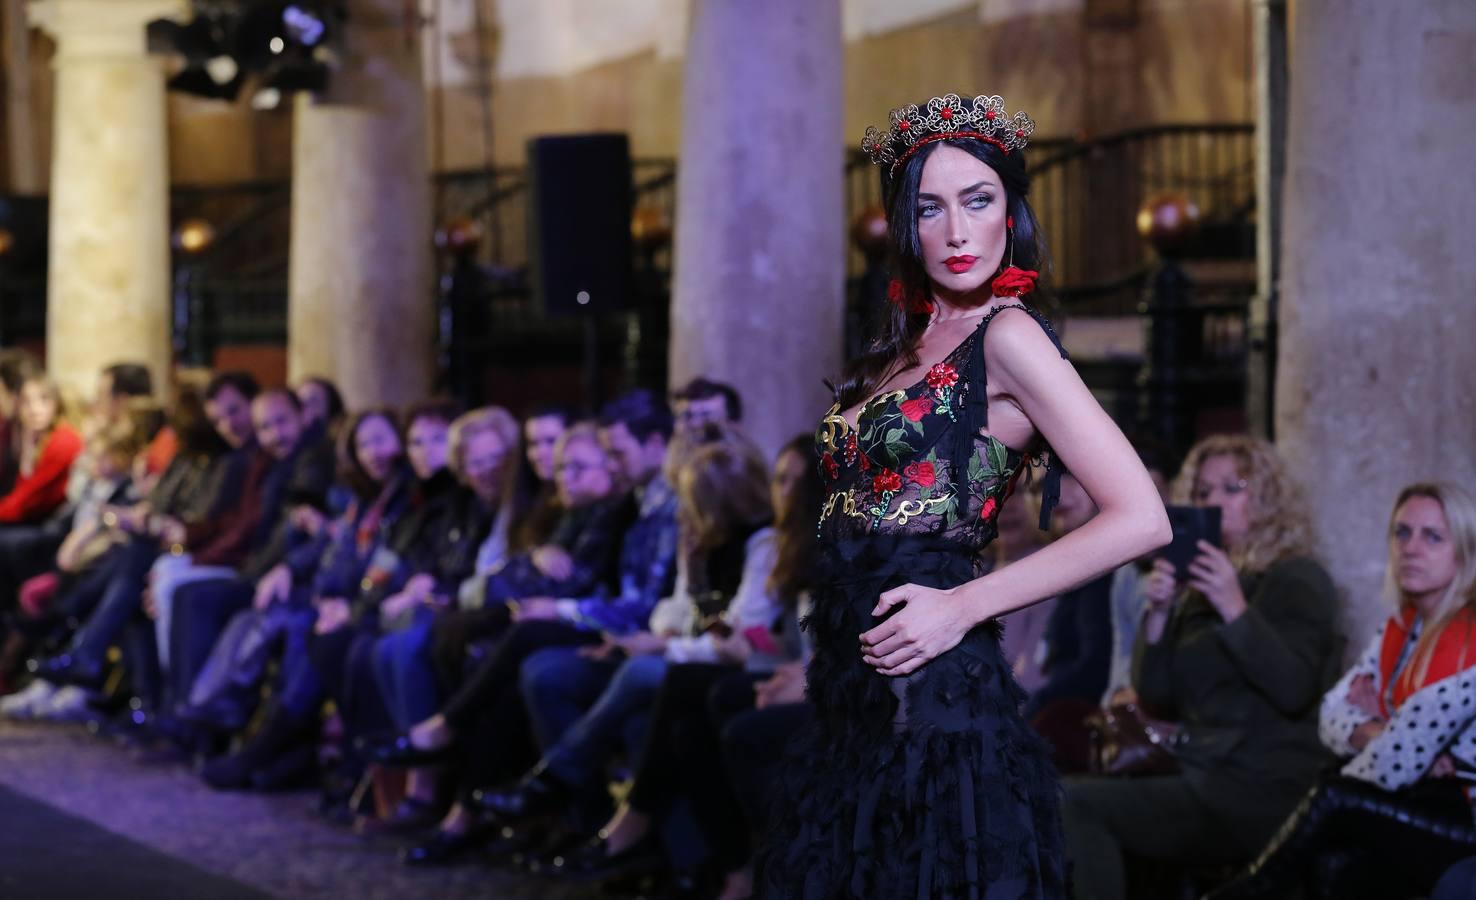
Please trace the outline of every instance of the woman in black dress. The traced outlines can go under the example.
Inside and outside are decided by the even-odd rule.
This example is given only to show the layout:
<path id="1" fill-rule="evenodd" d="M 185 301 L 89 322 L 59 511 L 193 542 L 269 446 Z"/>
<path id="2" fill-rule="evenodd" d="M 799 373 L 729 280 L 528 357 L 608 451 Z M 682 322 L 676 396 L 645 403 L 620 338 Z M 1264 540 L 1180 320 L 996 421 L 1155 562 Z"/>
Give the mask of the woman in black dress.
<path id="1" fill-rule="evenodd" d="M 788 781 L 758 878 L 760 896 L 814 898 L 1048 898 L 1066 893 L 1056 783 L 1044 749 L 1017 713 L 1022 696 L 998 647 L 998 616 L 1068 590 L 1168 542 L 1169 528 L 1158 494 L 1135 452 L 1082 383 L 1043 316 L 1019 298 L 1033 288 L 1041 251 L 1021 153 L 1034 126 L 1022 112 L 1010 118 L 997 95 L 962 100 L 953 94 L 893 111 L 889 130 L 869 129 L 862 147 L 881 168 L 892 253 L 894 309 L 881 338 L 850 370 L 817 433 L 829 493 L 820 515 L 822 563 L 808 626 L 816 644 L 807 682 L 817 721 L 796 748 L 803 756 L 785 770 Z M 1101 511 L 1094 520 L 1043 550 L 984 576 L 984 549 L 996 535 L 996 519 L 1032 456 L 1046 467 L 1043 521 L 1049 516 L 1061 470 L 1068 465 Z"/>

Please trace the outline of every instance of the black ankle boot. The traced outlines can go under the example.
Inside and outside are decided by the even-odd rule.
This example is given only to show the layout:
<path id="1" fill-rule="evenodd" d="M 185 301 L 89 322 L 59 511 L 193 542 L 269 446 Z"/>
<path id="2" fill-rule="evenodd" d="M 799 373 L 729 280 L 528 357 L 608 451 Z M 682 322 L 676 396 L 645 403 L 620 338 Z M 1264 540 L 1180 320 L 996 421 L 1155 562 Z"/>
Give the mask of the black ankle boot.
<path id="1" fill-rule="evenodd" d="M 280 708 L 273 708 L 267 715 L 260 728 L 234 752 L 207 762 L 200 770 L 201 777 L 211 786 L 220 790 L 243 789 L 251 785 L 253 775 L 299 744 L 310 739 L 313 723 L 295 717 Z"/>
<path id="2" fill-rule="evenodd" d="M 496 817 L 499 821 L 515 824 L 562 811 L 567 808 L 574 795 L 573 789 L 557 778 L 541 762 L 512 788 L 503 790 L 480 790 L 473 793 L 472 802 L 475 807 Z"/>

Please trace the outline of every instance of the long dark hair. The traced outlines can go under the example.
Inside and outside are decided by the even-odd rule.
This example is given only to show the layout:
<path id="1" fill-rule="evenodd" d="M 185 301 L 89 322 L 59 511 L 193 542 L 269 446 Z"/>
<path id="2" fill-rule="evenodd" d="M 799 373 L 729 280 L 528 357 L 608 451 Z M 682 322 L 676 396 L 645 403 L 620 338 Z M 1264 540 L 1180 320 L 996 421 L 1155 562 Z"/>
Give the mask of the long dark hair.
<path id="1" fill-rule="evenodd" d="M 791 608 L 796 604 L 799 594 L 812 587 L 819 543 L 816 525 L 825 496 L 825 486 L 819 471 L 819 460 L 813 435 L 801 434 L 786 443 L 776 458 L 776 466 L 786 453 L 797 453 L 805 462 L 803 475 L 785 506 L 777 510 L 774 526 L 777 550 L 775 565 L 767 585 L 784 605 Z"/>
<path id="2" fill-rule="evenodd" d="M 925 272 L 918 230 L 918 194 L 923 166 L 940 143 L 949 143 L 985 163 L 999 175 L 1005 192 L 1007 215 L 1013 219 L 1013 243 L 1006 248 L 1006 256 L 1017 268 L 1040 271 L 1044 282 L 1048 257 L 1039 225 L 1028 201 L 1029 182 L 1022 151 L 1006 153 L 990 143 L 974 138 L 952 138 L 923 145 L 893 175 L 885 165 L 881 170 L 882 190 L 888 227 L 889 266 L 907 298 L 917 293 L 931 297 L 931 284 Z M 873 396 L 900 360 L 902 370 L 918 365 L 917 346 L 931 316 L 924 312 L 906 312 L 907 303 L 893 304 L 884 316 L 878 337 L 859 358 L 849 363 L 844 378 L 833 390 L 842 409 L 849 409 Z M 1029 302 L 1038 308 L 1051 305 L 1039 282 Z"/>
<path id="3" fill-rule="evenodd" d="M 370 408 L 362 411 L 351 417 L 335 439 L 338 473 L 340 479 L 362 503 L 372 501 L 384 487 L 384 483 L 375 481 L 363 465 L 357 454 L 356 438 L 358 430 L 367 420 L 382 419 L 401 442 L 401 453 L 387 480 L 393 480 L 404 462 L 404 440 L 394 412 L 387 408 Z"/>

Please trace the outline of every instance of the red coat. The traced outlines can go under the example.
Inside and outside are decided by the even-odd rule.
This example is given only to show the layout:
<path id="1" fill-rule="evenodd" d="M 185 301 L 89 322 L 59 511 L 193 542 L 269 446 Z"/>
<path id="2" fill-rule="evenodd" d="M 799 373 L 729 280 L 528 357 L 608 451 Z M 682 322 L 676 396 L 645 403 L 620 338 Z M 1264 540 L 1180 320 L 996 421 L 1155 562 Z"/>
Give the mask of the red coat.
<path id="1" fill-rule="evenodd" d="M 65 423 L 58 423 L 43 443 L 33 469 L 29 475 L 18 473 L 11 492 L 0 498 L 0 523 L 33 522 L 44 519 L 66 501 L 66 489 L 71 466 L 83 449 L 82 439 L 74 429 Z"/>

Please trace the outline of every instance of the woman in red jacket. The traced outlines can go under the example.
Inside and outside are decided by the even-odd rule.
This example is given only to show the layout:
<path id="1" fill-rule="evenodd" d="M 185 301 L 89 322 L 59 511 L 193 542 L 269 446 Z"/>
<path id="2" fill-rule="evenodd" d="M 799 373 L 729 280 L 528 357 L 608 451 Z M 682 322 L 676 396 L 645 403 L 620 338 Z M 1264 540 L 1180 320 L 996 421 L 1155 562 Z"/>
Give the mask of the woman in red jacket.
<path id="1" fill-rule="evenodd" d="M 17 474 L 10 492 L 0 497 L 0 524 L 34 522 L 45 518 L 64 503 L 70 466 L 82 450 L 82 440 L 78 433 L 63 420 L 60 392 L 55 383 L 43 375 L 35 375 L 26 379 L 21 388 L 18 413 L 19 427 L 14 450 L 18 463 Z"/>

